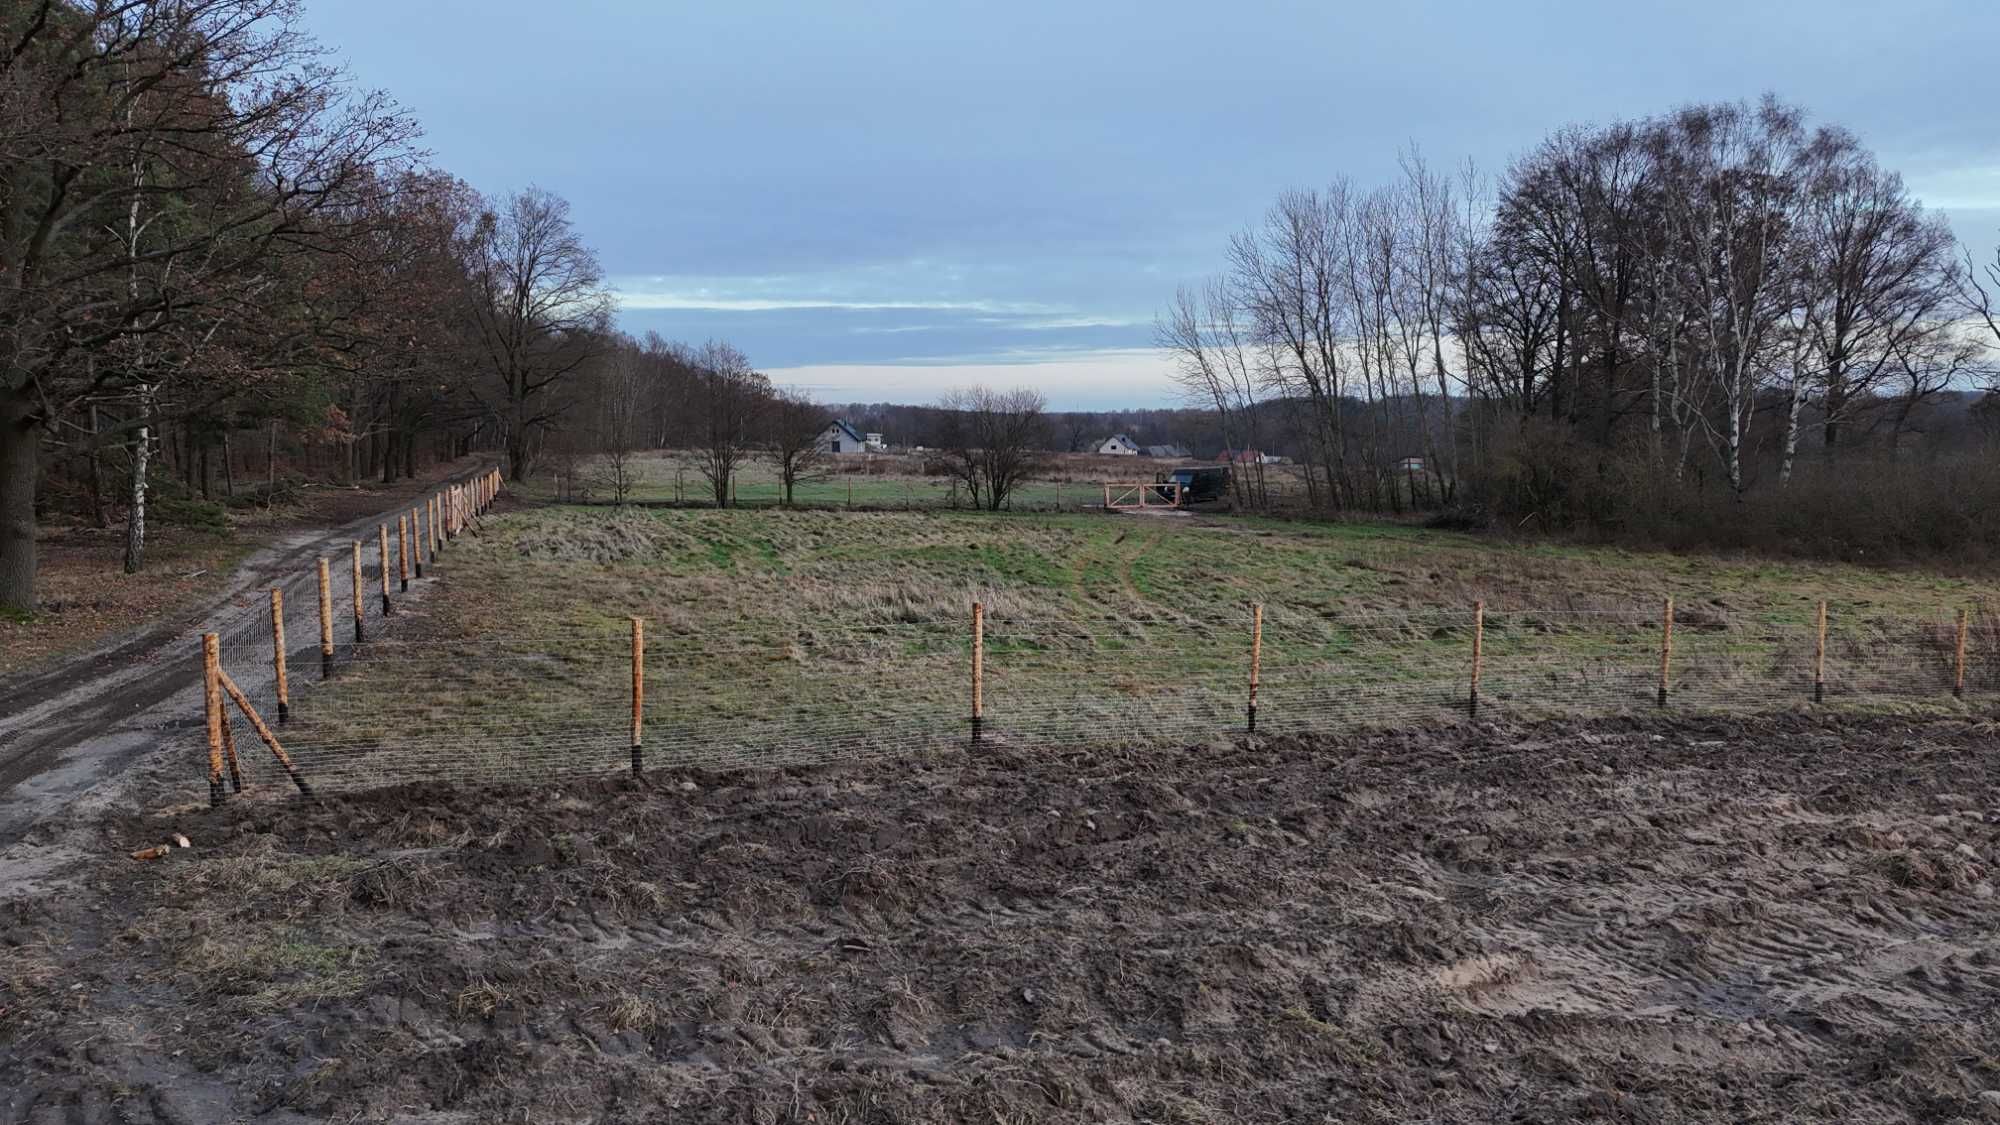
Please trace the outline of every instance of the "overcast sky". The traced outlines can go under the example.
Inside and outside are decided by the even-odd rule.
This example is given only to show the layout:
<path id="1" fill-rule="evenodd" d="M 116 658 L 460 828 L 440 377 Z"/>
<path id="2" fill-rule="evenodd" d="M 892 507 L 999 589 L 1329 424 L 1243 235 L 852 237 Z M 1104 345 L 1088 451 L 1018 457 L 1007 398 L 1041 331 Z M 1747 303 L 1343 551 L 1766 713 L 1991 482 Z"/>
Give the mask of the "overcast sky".
<path id="1" fill-rule="evenodd" d="M 1777 95 L 1854 130 L 1989 261 L 2000 229 L 2000 2 L 1977 0 L 1855 3 L 1692 0 L 1681 4 L 1185 2 L 859 0 L 849 3 L 626 0 L 309 0 L 309 24 L 367 86 L 384 88 L 420 116 L 439 164 L 492 195 L 535 184 L 567 197 L 620 295 L 623 327 L 687 340 L 727 337 L 776 378 L 831 400 L 930 401 L 945 387 L 973 382 L 1040 385 L 1059 409 L 1168 404 L 1164 361 L 1150 350 L 1152 318 L 1177 287 L 1218 270 L 1228 235 L 1257 217 L 1279 191 L 1346 175 L 1365 188 L 1393 178 L 1398 148 L 1415 142 L 1435 164 L 1472 159 L 1494 173 L 1560 125 L 1648 115 L 1688 101 Z"/>

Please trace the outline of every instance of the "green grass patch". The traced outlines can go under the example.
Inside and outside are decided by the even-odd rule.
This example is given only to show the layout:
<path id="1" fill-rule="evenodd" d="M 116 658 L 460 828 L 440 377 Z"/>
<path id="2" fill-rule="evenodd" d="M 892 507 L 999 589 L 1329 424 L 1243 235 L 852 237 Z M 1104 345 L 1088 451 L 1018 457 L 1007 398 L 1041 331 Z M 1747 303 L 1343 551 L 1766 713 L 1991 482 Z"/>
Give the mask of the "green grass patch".
<path id="1" fill-rule="evenodd" d="M 1674 679 L 1677 705 L 1800 702 L 1811 659 L 1813 608 L 1822 596 L 1835 605 L 1829 650 L 1838 692 L 1938 694 L 1944 670 L 1932 624 L 1969 600 L 1997 600 L 1995 586 L 1935 575 L 1523 544 L 1393 526 L 1075 514 L 566 508 L 552 506 L 496 516 L 439 563 L 447 588 L 424 608 L 425 660 L 361 660 L 298 703 L 291 737 L 309 759 L 316 743 L 349 755 L 373 749 L 448 774 L 473 758 L 397 748 L 472 745 L 499 769 L 533 773 L 545 755 L 618 754 L 629 694 L 628 616 L 648 620 L 647 742 L 753 755 L 779 743 L 907 739 L 910 728 L 950 732 L 967 717 L 970 604 L 985 604 L 989 721 L 1032 717 L 1038 735 L 1121 736 L 1170 729 L 1221 731 L 1239 720 L 1247 677 L 1252 604 L 1265 605 L 1264 721 L 1442 721 L 1464 712 L 1474 601 L 1485 602 L 1487 700 L 1525 714 L 1581 714 L 1650 704 L 1656 686 L 1661 598 L 1678 602 Z"/>

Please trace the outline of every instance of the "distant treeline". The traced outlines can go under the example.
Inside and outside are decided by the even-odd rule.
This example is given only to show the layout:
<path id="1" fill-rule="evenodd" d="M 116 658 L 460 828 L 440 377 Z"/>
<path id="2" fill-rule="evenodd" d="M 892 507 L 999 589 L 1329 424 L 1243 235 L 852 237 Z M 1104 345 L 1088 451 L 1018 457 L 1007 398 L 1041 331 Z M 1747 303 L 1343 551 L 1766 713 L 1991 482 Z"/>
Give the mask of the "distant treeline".
<path id="1" fill-rule="evenodd" d="M 1911 399 L 1875 398 L 1850 411 L 1845 441 L 1851 446 L 1921 458 L 1958 450 L 1979 449 L 2000 437 L 2000 396 L 1980 389 L 1945 389 Z M 1089 453 L 1103 440 L 1122 433 L 1142 446 L 1180 446 L 1197 460 L 1213 460 L 1230 447 L 1219 413 L 1211 409 L 1182 407 L 1099 411 L 1051 411 L 1046 415 L 1048 449 L 1063 453 Z M 1450 439 L 1445 419 L 1470 416 L 1484 401 L 1460 396 L 1429 402 L 1420 412 L 1414 397 L 1394 396 L 1376 408 L 1356 398 L 1343 398 L 1341 408 L 1348 426 L 1358 425 L 1371 410 L 1387 419 L 1388 438 L 1383 442 L 1390 467 Z M 878 433 L 893 447 L 936 446 L 946 419 L 938 407 L 887 403 L 851 403 L 826 409 L 864 433 Z M 1269 437 L 1259 451 L 1296 460 L 1306 446 L 1290 424 L 1306 405 L 1277 399 L 1253 404 L 1262 421 L 1252 431 Z M 1803 448 L 1810 459 L 1823 450 L 1825 410 L 1815 402 L 1802 407 Z M 1765 416 L 1789 406 L 1783 399 L 1768 396 L 1757 407 Z M 1761 464 L 1770 451 L 1760 442 L 1753 444 L 1753 462 Z M 1761 433 L 1775 428 L 1768 424 L 1756 429 Z"/>

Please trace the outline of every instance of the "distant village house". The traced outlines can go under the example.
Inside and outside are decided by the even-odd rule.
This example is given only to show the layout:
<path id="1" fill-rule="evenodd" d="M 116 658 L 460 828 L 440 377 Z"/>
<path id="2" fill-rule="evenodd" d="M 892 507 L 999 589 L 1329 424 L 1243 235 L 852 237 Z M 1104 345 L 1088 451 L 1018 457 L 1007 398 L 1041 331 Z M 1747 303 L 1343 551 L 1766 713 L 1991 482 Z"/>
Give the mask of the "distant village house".
<path id="1" fill-rule="evenodd" d="M 1164 445 L 1149 445 L 1144 448 L 1145 455 L 1150 458 L 1173 459 L 1185 460 L 1191 456 L 1186 447 L 1178 444 L 1168 444 Z"/>
<path id="2" fill-rule="evenodd" d="M 847 422 L 835 419 L 817 439 L 818 448 L 825 453 L 834 454 L 859 454 L 867 451 L 867 440 Z"/>
<path id="3" fill-rule="evenodd" d="M 1140 452 L 1138 445 L 1126 434 L 1117 434 L 1099 443 L 1095 448 L 1095 452 L 1102 455 L 1135 456 Z"/>

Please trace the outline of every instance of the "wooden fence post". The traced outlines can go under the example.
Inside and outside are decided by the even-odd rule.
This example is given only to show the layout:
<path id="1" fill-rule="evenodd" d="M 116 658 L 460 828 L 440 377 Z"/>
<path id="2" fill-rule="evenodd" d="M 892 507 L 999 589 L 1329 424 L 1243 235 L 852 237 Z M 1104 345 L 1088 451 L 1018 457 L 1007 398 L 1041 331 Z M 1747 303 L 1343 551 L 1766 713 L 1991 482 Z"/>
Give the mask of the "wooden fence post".
<path id="1" fill-rule="evenodd" d="M 642 775 L 643 765 L 642 734 L 644 689 L 644 620 L 634 615 L 631 619 L 631 672 L 632 680 L 631 703 L 631 767 L 635 777 Z"/>
<path id="2" fill-rule="evenodd" d="M 406 516 L 399 513 L 397 535 L 397 549 L 400 592 L 408 592 L 410 576 L 410 559 L 408 545 L 408 521 Z"/>
<path id="3" fill-rule="evenodd" d="M 1483 637 L 1484 605 L 1483 600 L 1475 601 L 1474 612 L 1469 701 L 1469 716 L 1476 719 L 1479 711 L 1481 678 L 1483 667 Z"/>
<path id="4" fill-rule="evenodd" d="M 223 691 L 233 700 L 249 722 L 255 732 L 268 747 L 303 795 L 311 796 L 312 792 L 306 780 L 300 775 L 291 759 L 244 694 L 227 674 L 218 669 L 218 678 Z"/>
<path id="5" fill-rule="evenodd" d="M 1824 681 L 1826 646 L 1827 615 L 1827 604 L 1824 599 L 1818 603 L 1816 616 L 1813 699 L 1816 704 L 1824 701 Z"/>
<path id="6" fill-rule="evenodd" d="M 438 525 L 441 508 L 440 497 L 434 493 L 427 501 L 428 519 L 428 534 L 430 561 L 435 565 L 440 544 L 441 535 Z"/>
<path id="7" fill-rule="evenodd" d="M 1667 704 L 1670 687 L 1670 672 L 1674 619 L 1674 600 L 1670 595 L 1665 601 L 1662 623 L 1663 627 L 1657 698 L 1657 705 L 1663 707 Z"/>
<path id="8" fill-rule="evenodd" d="M 419 507 L 412 507 L 409 514 L 411 538 L 413 546 L 411 552 L 414 576 L 422 580 L 424 563 L 423 552 L 422 523 Z"/>
<path id="9" fill-rule="evenodd" d="M 272 623 L 274 675 L 279 721 L 281 726 L 289 720 L 289 699 L 284 622 L 283 597 L 281 588 L 275 586 L 270 589 L 270 603 Z"/>
<path id="10" fill-rule="evenodd" d="M 317 559 L 319 634 L 323 679 L 330 679 L 332 674 L 334 653 L 332 610 L 329 567 L 327 559 L 323 556 Z"/>
<path id="11" fill-rule="evenodd" d="M 1967 647 L 1969 627 L 1969 610 L 1961 608 L 1958 615 L 1955 646 L 1954 675 L 1953 694 L 1955 698 L 1963 698 L 1966 675 Z"/>
<path id="12" fill-rule="evenodd" d="M 205 633 L 202 639 L 202 656 L 206 731 L 209 756 L 209 782 L 210 802 L 212 807 L 219 807 L 225 800 L 223 785 L 223 714 L 222 695 L 219 680 L 219 636 L 214 633 Z"/>
<path id="13" fill-rule="evenodd" d="M 1259 602 L 1253 608 L 1253 630 L 1248 695 L 1247 718 L 1248 733 L 1256 734 L 1259 684 L 1260 679 L 1263 620 L 1264 606 Z"/>
<path id="14" fill-rule="evenodd" d="M 364 642 L 363 574 L 361 542 L 357 540 L 352 542 L 352 599 L 354 639 L 357 644 Z"/>
<path id="15" fill-rule="evenodd" d="M 238 755 L 233 735 L 233 730 L 225 705 L 222 718 L 222 738 L 223 754 L 233 792 L 240 793 L 243 787 Z"/>
<path id="16" fill-rule="evenodd" d="M 981 741 L 983 721 L 983 692 L 984 612 L 982 603 L 975 602 L 972 607 L 971 740 L 975 745 Z"/>
<path id="17" fill-rule="evenodd" d="M 385 619 L 393 612 L 390 589 L 391 569 L 386 523 L 378 523 L 378 550 L 380 585 L 380 592 L 382 615 Z"/>

